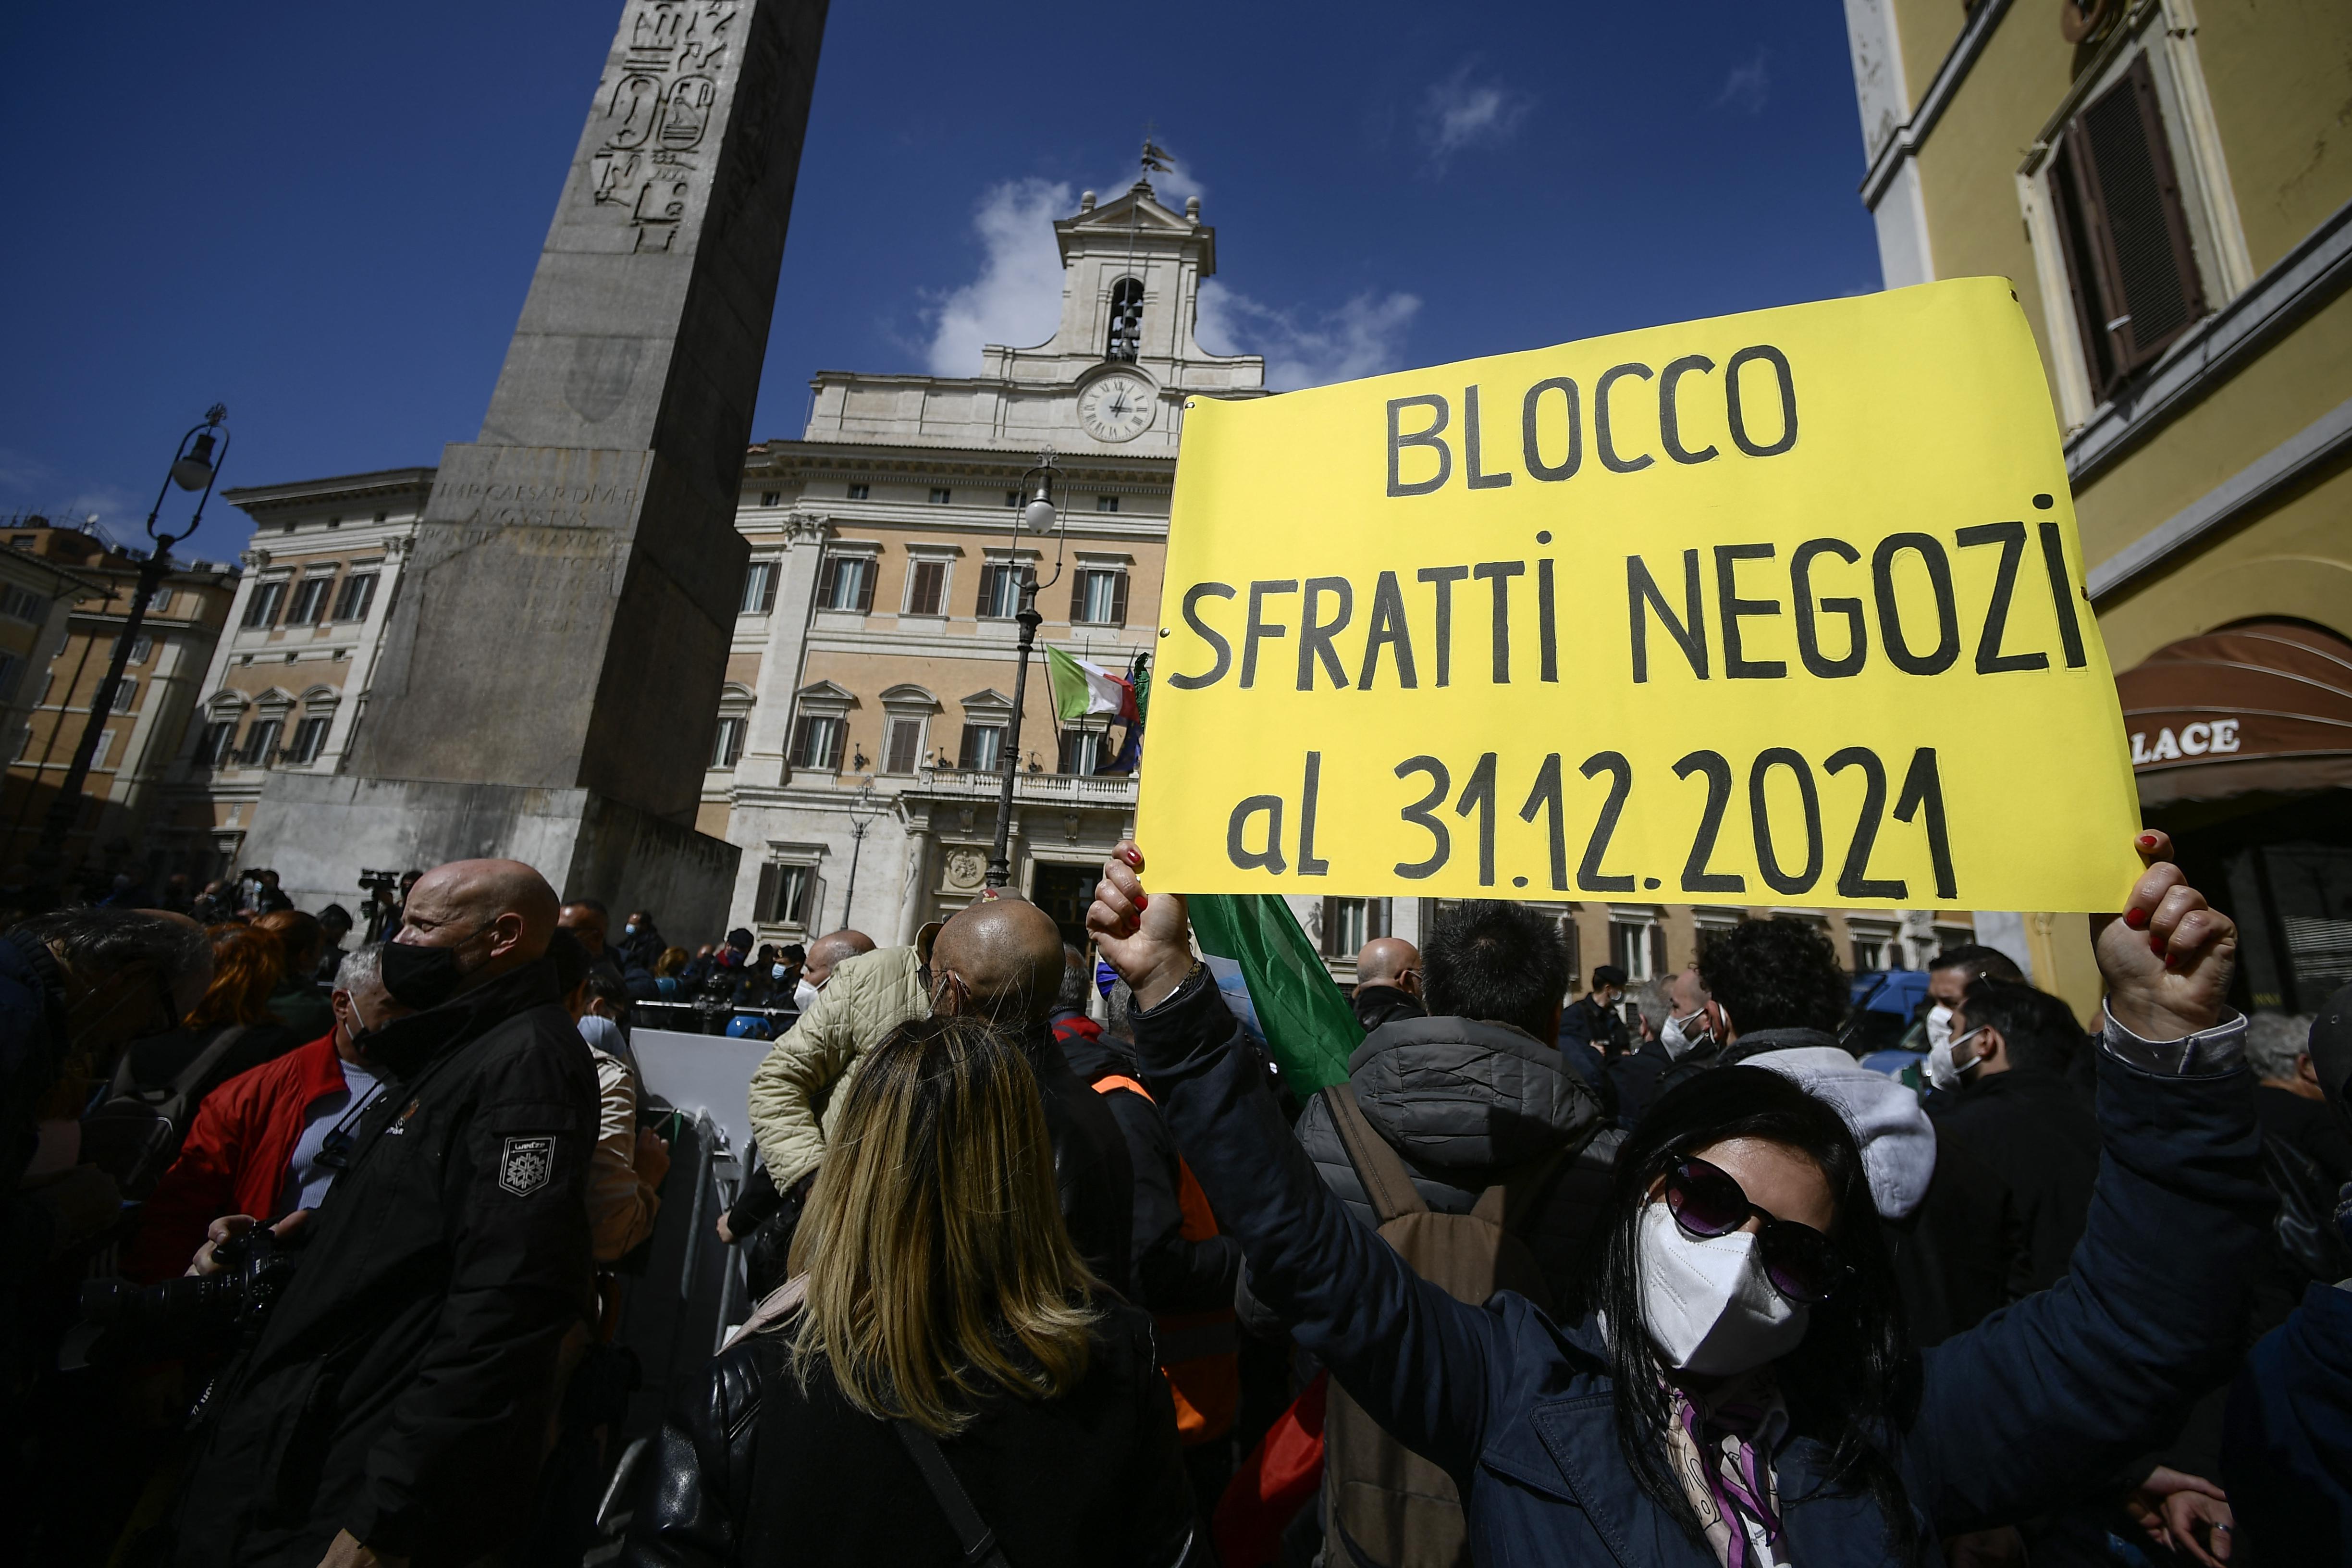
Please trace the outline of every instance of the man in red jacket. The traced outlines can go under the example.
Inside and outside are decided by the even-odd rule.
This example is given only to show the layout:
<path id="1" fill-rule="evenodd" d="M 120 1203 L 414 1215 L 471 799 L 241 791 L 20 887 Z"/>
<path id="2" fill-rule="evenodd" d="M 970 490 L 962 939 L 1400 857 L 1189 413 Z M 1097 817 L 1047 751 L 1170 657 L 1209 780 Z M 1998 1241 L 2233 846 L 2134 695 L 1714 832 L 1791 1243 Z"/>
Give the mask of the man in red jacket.
<path id="1" fill-rule="evenodd" d="M 378 1086 L 363 1053 L 367 1033 L 413 1011 L 391 1000 L 381 981 L 378 948 L 371 944 L 344 957 L 330 999 L 335 1021 L 331 1032 L 305 1046 L 228 1080 L 204 1100 L 179 1154 L 144 1205 L 140 1231 L 125 1259 L 124 1271 L 132 1279 L 149 1282 L 184 1272 L 205 1242 L 210 1221 L 226 1215 L 249 1215 L 273 1222 L 294 1209 L 315 1207 L 341 1168 L 352 1135 Z"/>

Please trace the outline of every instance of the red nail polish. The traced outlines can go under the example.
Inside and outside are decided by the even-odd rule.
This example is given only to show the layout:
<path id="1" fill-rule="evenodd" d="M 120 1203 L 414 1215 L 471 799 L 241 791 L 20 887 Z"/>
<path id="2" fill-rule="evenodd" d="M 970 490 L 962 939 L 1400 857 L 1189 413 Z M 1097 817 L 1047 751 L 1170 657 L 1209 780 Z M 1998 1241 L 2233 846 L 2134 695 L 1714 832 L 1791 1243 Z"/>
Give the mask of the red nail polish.
<path id="1" fill-rule="evenodd" d="M 2168 953 L 2165 960 L 2167 970 L 2177 970 L 2181 967 L 2182 962 L 2181 955 L 2175 953 Z"/>
<path id="2" fill-rule="evenodd" d="M 2128 928 L 2135 930 L 2144 930 L 2148 924 L 2149 916 L 2146 910 L 2138 909 L 2133 909 L 2126 911 L 2123 918 Z"/>
<path id="3" fill-rule="evenodd" d="M 2158 836 L 2153 833 L 2143 833 L 2137 839 L 2138 846 L 2143 848 L 2151 849 L 2158 846 Z"/>
<path id="4" fill-rule="evenodd" d="M 1137 895 L 1136 903 L 1139 911 L 1148 908 L 1148 895 L 1140 894 Z"/>
<path id="5" fill-rule="evenodd" d="M 2162 937 L 2151 935 L 2149 939 L 2149 945 L 2152 952 L 2158 955 L 2163 955 L 2166 951 L 2166 941 Z"/>

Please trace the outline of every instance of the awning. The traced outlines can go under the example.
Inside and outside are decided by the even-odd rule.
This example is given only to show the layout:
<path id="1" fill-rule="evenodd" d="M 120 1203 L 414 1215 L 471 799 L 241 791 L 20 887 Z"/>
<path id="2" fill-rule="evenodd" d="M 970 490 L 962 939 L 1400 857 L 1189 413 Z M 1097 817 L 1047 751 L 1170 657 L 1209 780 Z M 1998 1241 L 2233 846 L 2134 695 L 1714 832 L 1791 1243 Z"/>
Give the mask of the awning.
<path id="1" fill-rule="evenodd" d="M 2147 808 L 2181 801 L 2218 799 L 2256 791 L 2286 793 L 2352 786 L 2352 643 L 2309 623 L 2257 619 L 2168 645 L 2116 678 L 2141 804 Z"/>

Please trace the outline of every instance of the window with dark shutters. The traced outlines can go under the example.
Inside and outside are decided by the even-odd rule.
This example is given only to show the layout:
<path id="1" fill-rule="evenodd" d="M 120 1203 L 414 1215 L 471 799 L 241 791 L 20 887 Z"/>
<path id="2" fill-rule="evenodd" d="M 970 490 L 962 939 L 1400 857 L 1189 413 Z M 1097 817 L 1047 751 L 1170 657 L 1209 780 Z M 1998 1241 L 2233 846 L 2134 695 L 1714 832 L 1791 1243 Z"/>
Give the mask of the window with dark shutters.
<path id="1" fill-rule="evenodd" d="M 825 715 L 803 715 L 796 720 L 793 745 L 792 763 L 795 767 L 829 772 L 838 770 L 845 726 L 839 717 Z"/>
<path id="2" fill-rule="evenodd" d="M 922 616 L 935 616 L 942 613 L 947 566 L 945 561 L 919 560 L 910 563 L 907 601 L 907 614 Z"/>
<path id="3" fill-rule="evenodd" d="M 2151 69 L 2143 54 L 2135 58 L 2121 79 L 2088 104 L 2067 128 L 2055 153 L 2049 182 L 2060 228 L 2075 315 L 2094 386 L 2104 400 L 2157 357 L 2206 312 L 2181 192 L 2163 127 Z"/>
<path id="4" fill-rule="evenodd" d="M 1127 604 L 1127 574 L 1121 569 L 1090 569 L 1078 572 L 1073 576 L 1070 617 L 1073 623 L 1088 624 L 1125 625 Z"/>
<path id="5" fill-rule="evenodd" d="M 819 603 L 822 608 L 866 613 L 871 612 L 877 573 L 875 560 L 862 555 L 830 554 L 825 557 L 820 574 Z"/>
<path id="6" fill-rule="evenodd" d="M 896 718 L 888 723 L 885 766 L 886 772 L 895 774 L 911 774 L 920 766 L 923 727 L 920 719 Z"/>
<path id="7" fill-rule="evenodd" d="M 973 772 L 992 772 L 999 769 L 1003 755 L 1004 726 L 996 724 L 967 723 L 962 728 L 960 742 L 958 766 L 960 770 Z"/>

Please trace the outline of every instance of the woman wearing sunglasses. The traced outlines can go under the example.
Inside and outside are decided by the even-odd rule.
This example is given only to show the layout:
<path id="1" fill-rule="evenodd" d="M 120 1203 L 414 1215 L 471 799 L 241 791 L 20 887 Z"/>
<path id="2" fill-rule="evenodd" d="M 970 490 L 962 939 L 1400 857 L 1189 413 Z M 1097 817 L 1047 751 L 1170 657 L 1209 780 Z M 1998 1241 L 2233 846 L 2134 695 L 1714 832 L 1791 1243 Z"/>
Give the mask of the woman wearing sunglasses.
<path id="1" fill-rule="evenodd" d="M 1461 1495 L 1475 1561 L 1767 1568 L 1941 1563 L 1938 1537 L 2011 1521 L 2109 1482 L 2229 1371 L 2244 1289 L 2267 1224 L 2241 1020 L 2221 1006 L 2234 957 L 2235 928 L 2182 880 L 2162 834 L 2147 834 L 2124 914 L 2093 922 L 2109 1018 L 2098 1065 L 2105 1162 L 2091 1221 L 2067 1279 L 1922 1353 L 1908 1346 L 1858 1150 L 1841 1118 L 1791 1082 L 1754 1068 L 1718 1068 L 1662 1098 L 1622 1151 L 1583 1302 L 1557 1321 L 1510 1291 L 1470 1307 L 1420 1279 L 1330 1196 L 1286 1131 L 1191 947 L 1182 899 L 1143 894 L 1140 852 L 1123 844 L 1107 866 L 1088 918 L 1101 952 L 1130 984 L 1140 1062 L 1192 1167 L 1247 1258 L 1250 1289 L 1391 1434 L 1448 1471 Z"/>

